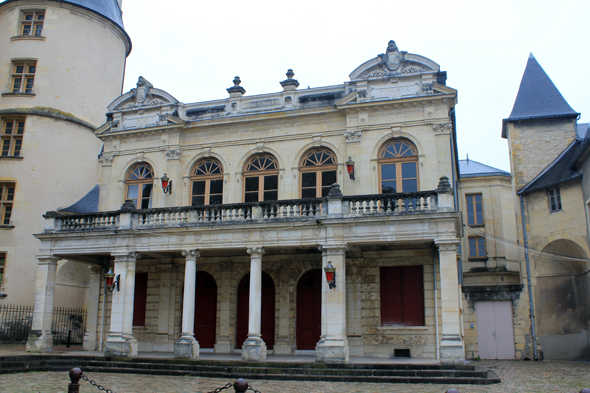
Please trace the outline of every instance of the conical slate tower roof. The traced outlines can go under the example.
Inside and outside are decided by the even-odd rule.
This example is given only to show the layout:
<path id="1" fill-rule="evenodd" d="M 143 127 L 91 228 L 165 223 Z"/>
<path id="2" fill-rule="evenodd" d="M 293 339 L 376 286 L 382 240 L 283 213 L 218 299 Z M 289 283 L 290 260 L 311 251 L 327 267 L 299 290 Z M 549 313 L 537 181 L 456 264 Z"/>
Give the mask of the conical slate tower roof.
<path id="1" fill-rule="evenodd" d="M 527 63 L 517 96 L 511 113 L 507 121 L 515 120 L 550 117 L 577 116 L 580 115 L 573 110 L 563 97 L 559 91 L 531 53 Z"/>

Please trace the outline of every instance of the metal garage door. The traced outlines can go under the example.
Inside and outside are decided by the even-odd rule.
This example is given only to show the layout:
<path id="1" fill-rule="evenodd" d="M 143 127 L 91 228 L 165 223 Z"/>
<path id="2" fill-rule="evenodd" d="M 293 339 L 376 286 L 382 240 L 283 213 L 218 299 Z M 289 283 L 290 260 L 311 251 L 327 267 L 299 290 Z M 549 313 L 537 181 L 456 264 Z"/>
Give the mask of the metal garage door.
<path id="1" fill-rule="evenodd" d="M 483 359 L 509 359 L 513 360 L 515 356 L 513 324 L 513 310 L 511 301 L 478 301 L 476 304 L 476 312 L 478 335 L 479 356 Z"/>

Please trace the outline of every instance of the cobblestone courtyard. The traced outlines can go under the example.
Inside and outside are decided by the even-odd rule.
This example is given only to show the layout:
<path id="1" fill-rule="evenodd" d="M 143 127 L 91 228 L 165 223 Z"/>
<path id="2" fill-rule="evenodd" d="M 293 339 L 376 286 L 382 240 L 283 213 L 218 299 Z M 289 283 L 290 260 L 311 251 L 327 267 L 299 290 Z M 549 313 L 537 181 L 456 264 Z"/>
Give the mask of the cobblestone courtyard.
<path id="1" fill-rule="evenodd" d="M 250 385 L 262 393 L 295 392 L 301 393 L 316 392 L 336 393 L 379 392 L 400 392 L 441 393 L 452 387 L 457 389 L 462 393 L 503 393 L 522 392 L 533 393 L 556 392 L 578 392 L 583 388 L 590 388 L 590 365 L 582 362 L 568 362 L 548 361 L 544 362 L 482 361 L 475 364 L 494 370 L 502 380 L 501 384 L 483 386 L 469 385 L 449 386 L 445 385 L 403 384 L 346 383 L 249 380 Z M 87 376 L 117 393 L 154 393 L 209 392 L 234 380 L 188 377 L 175 377 L 101 373 L 91 373 Z M 68 372 L 35 372 L 16 374 L 0 375 L 0 391 L 4 393 L 56 393 L 66 392 L 69 381 Z M 80 393 L 98 393 L 99 389 L 82 380 Z M 232 388 L 223 392 L 234 392 Z"/>

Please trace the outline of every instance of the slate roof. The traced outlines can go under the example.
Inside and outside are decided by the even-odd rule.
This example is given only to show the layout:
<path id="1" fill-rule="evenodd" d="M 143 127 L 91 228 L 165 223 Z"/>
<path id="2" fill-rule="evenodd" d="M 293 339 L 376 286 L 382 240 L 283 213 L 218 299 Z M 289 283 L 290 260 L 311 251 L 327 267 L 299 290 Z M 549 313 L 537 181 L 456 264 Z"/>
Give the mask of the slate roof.
<path id="1" fill-rule="evenodd" d="M 91 213 L 98 212 L 99 193 L 100 189 L 99 185 L 96 185 L 94 188 L 78 201 L 69 207 L 62 209 L 57 210 L 61 212 L 72 213 Z"/>
<path id="2" fill-rule="evenodd" d="M 520 190 L 516 194 L 526 194 L 543 189 L 554 187 L 560 184 L 581 178 L 582 174 L 577 167 L 577 163 L 587 149 L 590 145 L 590 133 L 588 133 L 589 123 L 578 124 L 578 136 L 582 131 L 585 137 L 577 139 L 573 142 L 542 172 L 525 186 Z"/>
<path id="3" fill-rule="evenodd" d="M 468 159 L 466 160 L 459 160 L 459 177 L 462 178 L 476 177 L 487 176 L 505 176 L 509 177 L 512 175 L 510 173 L 478 162 L 473 160 Z"/>
<path id="4" fill-rule="evenodd" d="M 526 66 L 512 111 L 509 117 L 503 120 L 503 126 L 502 137 L 506 138 L 506 123 L 512 121 L 560 117 L 576 117 L 580 114 L 573 110 L 563 97 L 557 88 L 531 53 Z"/>

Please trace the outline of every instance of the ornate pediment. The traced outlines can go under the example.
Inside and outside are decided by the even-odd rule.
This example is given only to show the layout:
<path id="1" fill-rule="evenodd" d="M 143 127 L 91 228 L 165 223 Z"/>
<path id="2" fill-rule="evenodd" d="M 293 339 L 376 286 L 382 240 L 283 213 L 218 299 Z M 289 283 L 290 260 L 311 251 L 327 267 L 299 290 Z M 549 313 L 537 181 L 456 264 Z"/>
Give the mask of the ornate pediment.
<path id="1" fill-rule="evenodd" d="M 158 106 L 169 105 L 175 105 L 180 102 L 168 93 L 162 90 L 154 88 L 152 84 L 144 78 L 140 76 L 136 85 L 136 88 L 132 89 L 112 102 L 108 107 L 109 112 L 142 109 Z"/>
<path id="2" fill-rule="evenodd" d="M 390 40 L 386 52 L 362 64 L 353 71 L 349 76 L 352 81 L 354 81 L 371 78 L 381 78 L 402 77 L 407 74 L 412 74 L 428 72 L 437 72 L 441 69 L 438 64 L 422 56 L 399 50 L 395 42 Z"/>

